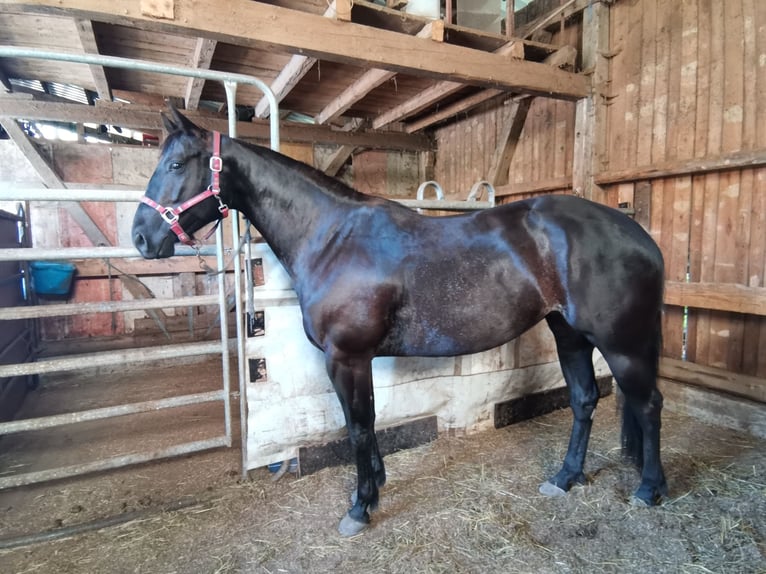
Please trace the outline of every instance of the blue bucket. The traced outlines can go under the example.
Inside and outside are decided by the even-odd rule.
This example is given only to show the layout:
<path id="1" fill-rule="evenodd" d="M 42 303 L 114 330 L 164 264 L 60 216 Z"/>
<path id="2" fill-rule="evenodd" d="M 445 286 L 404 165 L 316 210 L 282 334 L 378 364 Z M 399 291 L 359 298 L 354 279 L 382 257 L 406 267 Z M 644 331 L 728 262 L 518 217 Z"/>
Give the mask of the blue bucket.
<path id="1" fill-rule="evenodd" d="M 32 290 L 41 295 L 67 295 L 71 288 L 72 281 L 76 268 L 75 264 L 58 262 L 42 261 L 33 261 L 30 264 Z"/>

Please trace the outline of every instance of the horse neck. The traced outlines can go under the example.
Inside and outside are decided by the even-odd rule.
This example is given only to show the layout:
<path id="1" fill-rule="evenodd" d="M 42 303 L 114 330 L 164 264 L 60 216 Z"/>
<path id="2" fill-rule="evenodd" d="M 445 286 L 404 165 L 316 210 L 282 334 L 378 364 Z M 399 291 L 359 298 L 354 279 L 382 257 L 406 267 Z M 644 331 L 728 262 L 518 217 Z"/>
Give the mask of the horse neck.
<path id="1" fill-rule="evenodd" d="M 271 150 L 248 145 L 230 139 L 222 148 L 224 165 L 230 167 L 229 177 L 222 178 L 221 186 L 231 207 L 242 212 L 261 234 L 294 279 L 296 262 L 313 247 L 323 240 L 323 235 L 335 222 L 344 220 L 350 206 L 311 179 L 306 177 L 306 166 L 284 156 L 273 156 Z"/>

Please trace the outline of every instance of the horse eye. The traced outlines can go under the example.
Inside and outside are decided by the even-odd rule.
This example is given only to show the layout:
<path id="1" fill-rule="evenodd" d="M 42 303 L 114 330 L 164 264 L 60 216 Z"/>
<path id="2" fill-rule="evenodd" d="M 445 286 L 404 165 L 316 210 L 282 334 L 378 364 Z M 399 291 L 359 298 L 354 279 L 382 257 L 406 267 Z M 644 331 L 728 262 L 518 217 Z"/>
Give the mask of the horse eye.
<path id="1" fill-rule="evenodd" d="M 178 161 L 175 161 L 170 163 L 169 168 L 171 171 L 174 170 L 178 170 L 182 168 L 183 167 L 183 163 Z"/>

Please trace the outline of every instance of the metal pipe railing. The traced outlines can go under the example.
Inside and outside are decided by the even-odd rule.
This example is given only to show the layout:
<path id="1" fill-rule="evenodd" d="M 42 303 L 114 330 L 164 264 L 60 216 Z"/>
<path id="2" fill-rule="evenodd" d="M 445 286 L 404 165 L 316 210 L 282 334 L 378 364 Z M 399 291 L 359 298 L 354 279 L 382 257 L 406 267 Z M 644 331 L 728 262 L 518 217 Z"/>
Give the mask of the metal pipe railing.
<path id="1" fill-rule="evenodd" d="M 92 368 L 114 366 L 129 363 L 137 364 L 174 358 L 193 356 L 219 354 L 221 350 L 221 342 L 200 342 L 175 345 L 165 345 L 156 347 L 97 352 L 86 355 L 74 355 L 61 358 L 44 359 L 33 363 L 23 363 L 8 365 L 0 365 L 0 378 L 6 377 L 82 370 L 84 368 Z M 234 344 L 227 340 L 226 348 Z"/>
<path id="2" fill-rule="evenodd" d="M 217 390 L 208 392 L 177 396 L 167 398 L 86 410 L 77 412 L 46 416 L 9 422 L 0 423 L 0 434 L 10 434 L 25 431 L 33 431 L 73 424 L 132 414 L 136 414 L 223 400 L 224 390 Z"/>
<path id="3" fill-rule="evenodd" d="M 28 472 L 22 474 L 0 477 L 0 490 L 42 482 L 66 478 L 92 472 L 98 472 L 122 467 L 135 464 L 139 464 L 162 458 L 174 457 L 209 449 L 230 446 L 230 439 L 224 435 L 212 438 L 175 445 L 170 447 L 146 452 L 123 455 L 81 464 L 73 465 L 40 471 Z"/>
<path id="4" fill-rule="evenodd" d="M 36 260 L 85 259 L 107 259 L 130 258 L 141 258 L 140 253 L 133 247 L 114 247 L 96 246 L 94 247 L 57 248 L 14 248 L 0 249 L 0 261 L 28 261 L 33 253 Z M 198 252 L 193 248 L 186 246 L 176 246 L 176 256 L 196 256 Z M 204 245 L 199 248 L 199 254 L 205 256 L 213 255 L 217 252 L 215 245 Z"/>

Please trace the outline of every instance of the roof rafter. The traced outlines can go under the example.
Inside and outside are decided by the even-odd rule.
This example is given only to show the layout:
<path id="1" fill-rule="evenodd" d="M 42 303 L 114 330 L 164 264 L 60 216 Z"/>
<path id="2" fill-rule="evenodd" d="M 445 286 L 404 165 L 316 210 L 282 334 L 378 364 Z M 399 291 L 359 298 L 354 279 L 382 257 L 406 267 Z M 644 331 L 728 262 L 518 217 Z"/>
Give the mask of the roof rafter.
<path id="1" fill-rule="evenodd" d="M 195 49 L 190 61 L 190 66 L 196 68 L 209 69 L 211 64 L 217 43 L 214 39 L 198 38 L 195 47 Z M 201 78 L 188 78 L 184 99 L 186 110 L 196 110 L 198 107 L 205 80 Z"/>
<path id="2" fill-rule="evenodd" d="M 280 72 L 270 86 L 277 102 L 280 103 L 300 81 L 316 63 L 317 59 L 302 55 L 297 54 L 292 56 L 289 62 Z M 270 113 L 270 108 L 268 98 L 264 95 L 255 107 L 255 117 L 263 119 L 268 117 Z M 333 19 L 336 15 L 336 0 L 332 0 L 322 16 Z"/>
<path id="3" fill-rule="evenodd" d="M 84 54 L 99 54 L 98 46 L 92 22 L 91 20 L 83 19 L 76 19 L 76 26 Z M 93 65 L 89 66 L 99 99 L 112 101 L 112 93 L 103 66 Z"/>
<path id="4" fill-rule="evenodd" d="M 485 89 L 452 104 L 434 113 L 408 124 L 404 130 L 408 133 L 414 133 L 445 119 L 467 111 L 487 101 L 508 93 L 501 90 L 493 89 Z M 565 45 L 544 60 L 545 64 L 556 67 L 574 67 L 577 51 L 573 46 Z"/>
<path id="5" fill-rule="evenodd" d="M 463 89 L 466 85 L 453 81 L 445 80 L 437 83 L 424 90 L 419 94 L 373 119 L 372 127 L 376 129 L 382 128 L 392 123 L 403 120 L 426 109 L 441 100 Z M 517 40 L 512 40 L 496 50 L 493 54 L 523 59 L 523 43 Z"/>
<path id="6" fill-rule="evenodd" d="M 355 103 L 363 98 L 373 90 L 395 76 L 395 72 L 373 68 L 365 73 L 325 106 L 315 118 L 316 123 L 325 124 L 337 118 Z M 443 38 L 443 26 L 434 26 L 434 22 L 428 22 L 415 37 L 424 38 L 429 38 L 440 42 Z M 433 37 L 441 31 L 440 37 Z"/>

